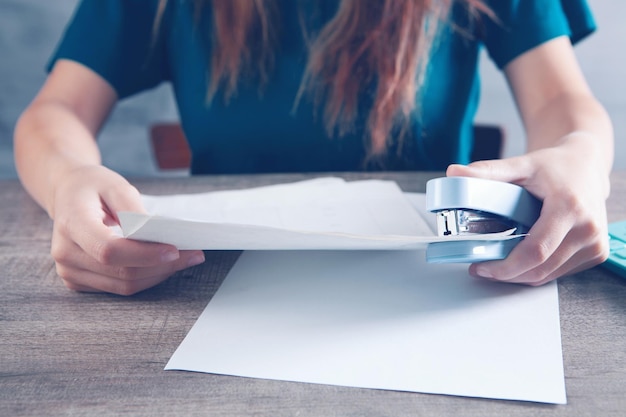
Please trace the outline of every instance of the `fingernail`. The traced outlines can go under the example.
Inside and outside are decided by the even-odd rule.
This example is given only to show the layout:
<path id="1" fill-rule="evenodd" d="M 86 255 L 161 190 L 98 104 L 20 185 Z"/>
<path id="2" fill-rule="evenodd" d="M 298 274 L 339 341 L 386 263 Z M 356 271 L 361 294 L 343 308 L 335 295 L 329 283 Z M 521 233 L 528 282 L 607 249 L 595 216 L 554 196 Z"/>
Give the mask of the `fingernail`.
<path id="1" fill-rule="evenodd" d="M 486 267 L 482 266 L 478 265 L 480 266 L 477 266 L 475 271 L 478 276 L 485 278 L 493 278 L 493 275 Z"/>
<path id="2" fill-rule="evenodd" d="M 190 267 L 195 266 L 201 264 L 205 261 L 205 258 L 203 253 L 198 253 L 200 254 L 193 255 L 189 260 L 187 266 Z"/>
<path id="3" fill-rule="evenodd" d="M 180 256 L 178 251 L 166 250 L 168 251 L 164 251 L 161 255 L 161 260 L 164 262 L 171 262 L 177 260 Z"/>

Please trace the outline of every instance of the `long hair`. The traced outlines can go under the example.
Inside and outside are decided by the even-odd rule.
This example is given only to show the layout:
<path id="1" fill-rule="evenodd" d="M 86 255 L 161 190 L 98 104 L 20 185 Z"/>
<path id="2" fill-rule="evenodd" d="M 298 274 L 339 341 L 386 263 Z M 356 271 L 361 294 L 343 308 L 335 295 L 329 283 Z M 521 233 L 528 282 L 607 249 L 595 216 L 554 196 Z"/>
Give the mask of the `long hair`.
<path id="1" fill-rule="evenodd" d="M 295 104 L 305 95 L 310 96 L 317 107 L 323 106 L 323 121 L 329 136 L 341 136 L 352 130 L 358 114 L 358 104 L 363 94 L 371 94 L 372 105 L 367 116 L 366 139 L 370 155 L 382 154 L 386 150 L 389 136 L 394 127 L 405 128 L 412 112 L 416 111 L 416 95 L 423 80 L 429 53 L 439 29 L 448 16 L 453 0 L 341 0 L 336 14 L 309 43 L 309 56 Z M 243 75 L 257 74 L 261 88 L 267 81 L 272 69 L 277 40 L 279 11 L 275 0 L 194 0 L 197 13 L 210 4 L 213 10 L 213 44 L 207 100 L 212 101 L 221 88 L 226 102 L 236 93 L 238 84 Z M 482 13 L 492 16 L 491 11 L 479 0 L 461 0 L 466 6 L 470 15 L 477 16 Z M 164 9 L 167 0 L 160 0 L 159 16 Z M 371 91 L 363 91 L 364 86 L 371 86 Z"/>

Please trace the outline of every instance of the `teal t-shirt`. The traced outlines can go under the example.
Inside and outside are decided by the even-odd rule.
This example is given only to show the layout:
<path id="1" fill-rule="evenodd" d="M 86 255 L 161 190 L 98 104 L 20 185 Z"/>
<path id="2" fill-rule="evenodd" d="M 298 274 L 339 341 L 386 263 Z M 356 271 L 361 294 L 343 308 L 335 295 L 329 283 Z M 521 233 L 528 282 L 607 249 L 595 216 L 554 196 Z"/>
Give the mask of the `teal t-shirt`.
<path id="1" fill-rule="evenodd" d="M 204 7 L 199 21 L 194 14 L 193 1 L 169 0 L 163 16 L 158 37 L 152 35 L 158 0 L 82 0 L 50 62 L 49 69 L 57 59 L 70 59 L 89 67 L 110 83 L 121 98 L 152 88 L 163 82 L 171 82 L 181 121 L 191 149 L 193 174 L 224 173 L 355 171 L 374 169 L 397 170 L 443 170 L 451 163 L 468 163 L 472 146 L 472 126 L 479 99 L 478 58 L 483 45 L 498 67 L 502 68 L 520 54 L 548 40 L 565 35 L 575 42 L 594 31 L 595 24 L 585 0 L 494 0 L 486 2 L 498 17 L 497 22 L 486 17 L 471 22 L 464 7 L 455 2 L 449 24 L 445 26 L 432 52 L 420 95 L 419 112 L 412 121 L 400 147 L 393 139 L 385 158 L 373 164 L 365 163 L 364 126 L 367 111 L 361 111 L 354 130 L 343 137 L 328 137 L 319 110 L 304 98 L 294 112 L 294 104 L 307 58 L 300 17 L 307 16 L 308 23 L 318 29 L 335 14 L 340 0 L 279 0 L 281 27 L 274 68 L 261 94 L 255 80 L 240 83 L 236 96 L 226 105 L 219 91 L 211 104 L 207 106 L 208 71 L 211 48 L 211 7 Z M 369 100 L 365 94 L 359 109 L 368 110 Z"/>

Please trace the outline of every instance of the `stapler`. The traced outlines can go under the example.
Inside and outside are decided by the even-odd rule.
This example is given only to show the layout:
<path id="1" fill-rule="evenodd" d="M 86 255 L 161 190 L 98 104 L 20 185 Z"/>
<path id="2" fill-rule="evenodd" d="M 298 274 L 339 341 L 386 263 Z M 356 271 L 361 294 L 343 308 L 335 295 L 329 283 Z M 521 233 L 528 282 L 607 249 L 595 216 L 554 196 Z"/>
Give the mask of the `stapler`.
<path id="1" fill-rule="evenodd" d="M 514 229 L 513 235 L 520 237 L 500 241 L 464 240 L 453 240 L 428 244 L 426 252 L 427 263 L 471 263 L 492 260 L 504 259 L 521 240 L 535 222 L 539 216 L 542 204 L 537 198 L 518 185 L 485 179 L 462 177 L 444 177 L 428 181 L 426 190 L 427 210 L 435 214 L 438 236 L 451 236 L 501 232 Z"/>

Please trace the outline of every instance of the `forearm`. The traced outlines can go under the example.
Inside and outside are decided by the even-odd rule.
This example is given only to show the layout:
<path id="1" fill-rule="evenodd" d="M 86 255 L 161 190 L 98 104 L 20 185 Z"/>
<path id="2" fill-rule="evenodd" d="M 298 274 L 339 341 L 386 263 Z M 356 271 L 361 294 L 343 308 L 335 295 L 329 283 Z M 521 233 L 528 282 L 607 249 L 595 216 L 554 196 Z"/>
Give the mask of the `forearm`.
<path id="1" fill-rule="evenodd" d="M 54 218 L 54 192 L 59 182 L 66 175 L 73 170 L 85 165 L 96 165 L 101 163 L 101 157 L 94 136 L 71 109 L 60 102 L 50 101 L 36 102 L 26 110 L 16 125 L 14 140 L 15 163 L 21 182 L 34 199 L 47 211 L 50 216 Z"/>
<path id="2" fill-rule="evenodd" d="M 589 158 L 596 158 L 609 173 L 612 166 L 614 154 L 613 135 L 612 123 L 607 113 L 601 104 L 589 94 L 581 94 L 565 94 L 554 97 L 543 106 L 525 118 L 524 122 L 527 132 L 529 152 L 544 148 L 557 146 L 569 141 L 576 140 L 580 142 L 581 151 Z"/>

